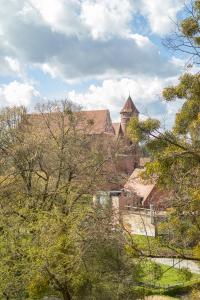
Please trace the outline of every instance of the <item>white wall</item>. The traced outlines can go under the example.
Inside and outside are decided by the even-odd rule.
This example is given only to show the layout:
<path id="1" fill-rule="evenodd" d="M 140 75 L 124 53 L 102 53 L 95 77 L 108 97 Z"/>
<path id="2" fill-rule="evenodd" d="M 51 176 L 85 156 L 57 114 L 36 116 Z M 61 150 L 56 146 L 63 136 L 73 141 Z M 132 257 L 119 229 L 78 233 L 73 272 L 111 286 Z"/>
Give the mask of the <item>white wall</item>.
<path id="1" fill-rule="evenodd" d="M 128 231 L 133 234 L 155 236 L 155 224 L 154 226 L 151 222 L 151 216 L 135 212 L 123 213 L 122 217 L 123 223 L 123 224 Z"/>

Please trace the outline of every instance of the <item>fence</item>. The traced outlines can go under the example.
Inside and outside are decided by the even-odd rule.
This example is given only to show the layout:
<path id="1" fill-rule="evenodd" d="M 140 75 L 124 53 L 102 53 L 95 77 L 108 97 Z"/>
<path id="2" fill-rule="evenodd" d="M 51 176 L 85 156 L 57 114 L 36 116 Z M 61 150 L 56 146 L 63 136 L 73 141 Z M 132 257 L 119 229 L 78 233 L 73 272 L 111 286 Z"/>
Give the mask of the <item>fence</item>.
<path id="1" fill-rule="evenodd" d="M 154 282 L 150 283 L 139 282 L 138 285 L 144 287 L 149 288 L 160 289 L 169 290 L 177 287 L 181 287 L 180 288 L 192 286 L 196 284 L 200 284 L 200 279 L 192 279 L 194 280 L 190 280 L 186 282 L 178 282 L 174 284 L 162 284 Z"/>

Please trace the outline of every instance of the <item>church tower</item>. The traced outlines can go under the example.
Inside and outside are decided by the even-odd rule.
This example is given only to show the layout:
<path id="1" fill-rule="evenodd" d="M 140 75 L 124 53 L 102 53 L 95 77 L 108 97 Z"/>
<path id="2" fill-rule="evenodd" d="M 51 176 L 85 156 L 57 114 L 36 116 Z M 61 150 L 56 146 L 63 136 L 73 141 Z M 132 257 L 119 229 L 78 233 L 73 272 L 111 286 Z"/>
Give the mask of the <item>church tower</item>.
<path id="1" fill-rule="evenodd" d="M 125 103 L 125 104 L 120 113 L 121 115 L 121 127 L 124 135 L 126 135 L 126 128 L 127 124 L 131 118 L 131 117 L 135 116 L 138 117 L 139 113 L 139 112 L 135 106 L 130 95 Z"/>

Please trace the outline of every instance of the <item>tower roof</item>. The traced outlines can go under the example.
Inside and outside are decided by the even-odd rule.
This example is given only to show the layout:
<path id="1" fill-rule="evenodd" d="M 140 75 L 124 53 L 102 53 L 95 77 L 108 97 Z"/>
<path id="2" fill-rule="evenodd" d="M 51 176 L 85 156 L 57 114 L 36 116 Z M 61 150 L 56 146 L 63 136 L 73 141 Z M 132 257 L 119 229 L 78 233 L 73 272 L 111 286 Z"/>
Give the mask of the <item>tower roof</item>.
<path id="1" fill-rule="evenodd" d="M 139 113 L 139 112 L 133 102 L 131 96 L 130 98 L 130 94 L 126 102 L 125 103 L 125 104 L 120 113 L 129 112 L 134 112 Z"/>

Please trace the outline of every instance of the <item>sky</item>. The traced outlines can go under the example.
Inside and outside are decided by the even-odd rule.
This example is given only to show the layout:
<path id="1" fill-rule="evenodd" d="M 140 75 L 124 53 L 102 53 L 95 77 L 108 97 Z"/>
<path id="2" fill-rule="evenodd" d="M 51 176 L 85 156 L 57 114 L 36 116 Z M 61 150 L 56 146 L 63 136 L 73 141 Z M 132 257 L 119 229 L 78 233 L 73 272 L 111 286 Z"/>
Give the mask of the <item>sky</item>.
<path id="1" fill-rule="evenodd" d="M 109 109 L 114 121 L 119 121 L 120 111 L 126 99 L 130 94 L 142 117 L 148 116 L 158 118 L 165 124 L 171 124 L 175 114 L 181 106 L 180 102 L 166 103 L 162 100 L 162 89 L 166 86 L 177 83 L 179 76 L 184 72 L 185 62 L 177 53 L 172 53 L 162 45 L 162 40 L 173 31 L 174 21 L 183 9 L 184 0 L 45 0 L 0 0 L 0 107 L 19 105 L 25 105 L 29 110 L 33 110 L 36 104 L 51 100 L 69 99 L 79 104 L 85 109 Z"/>

